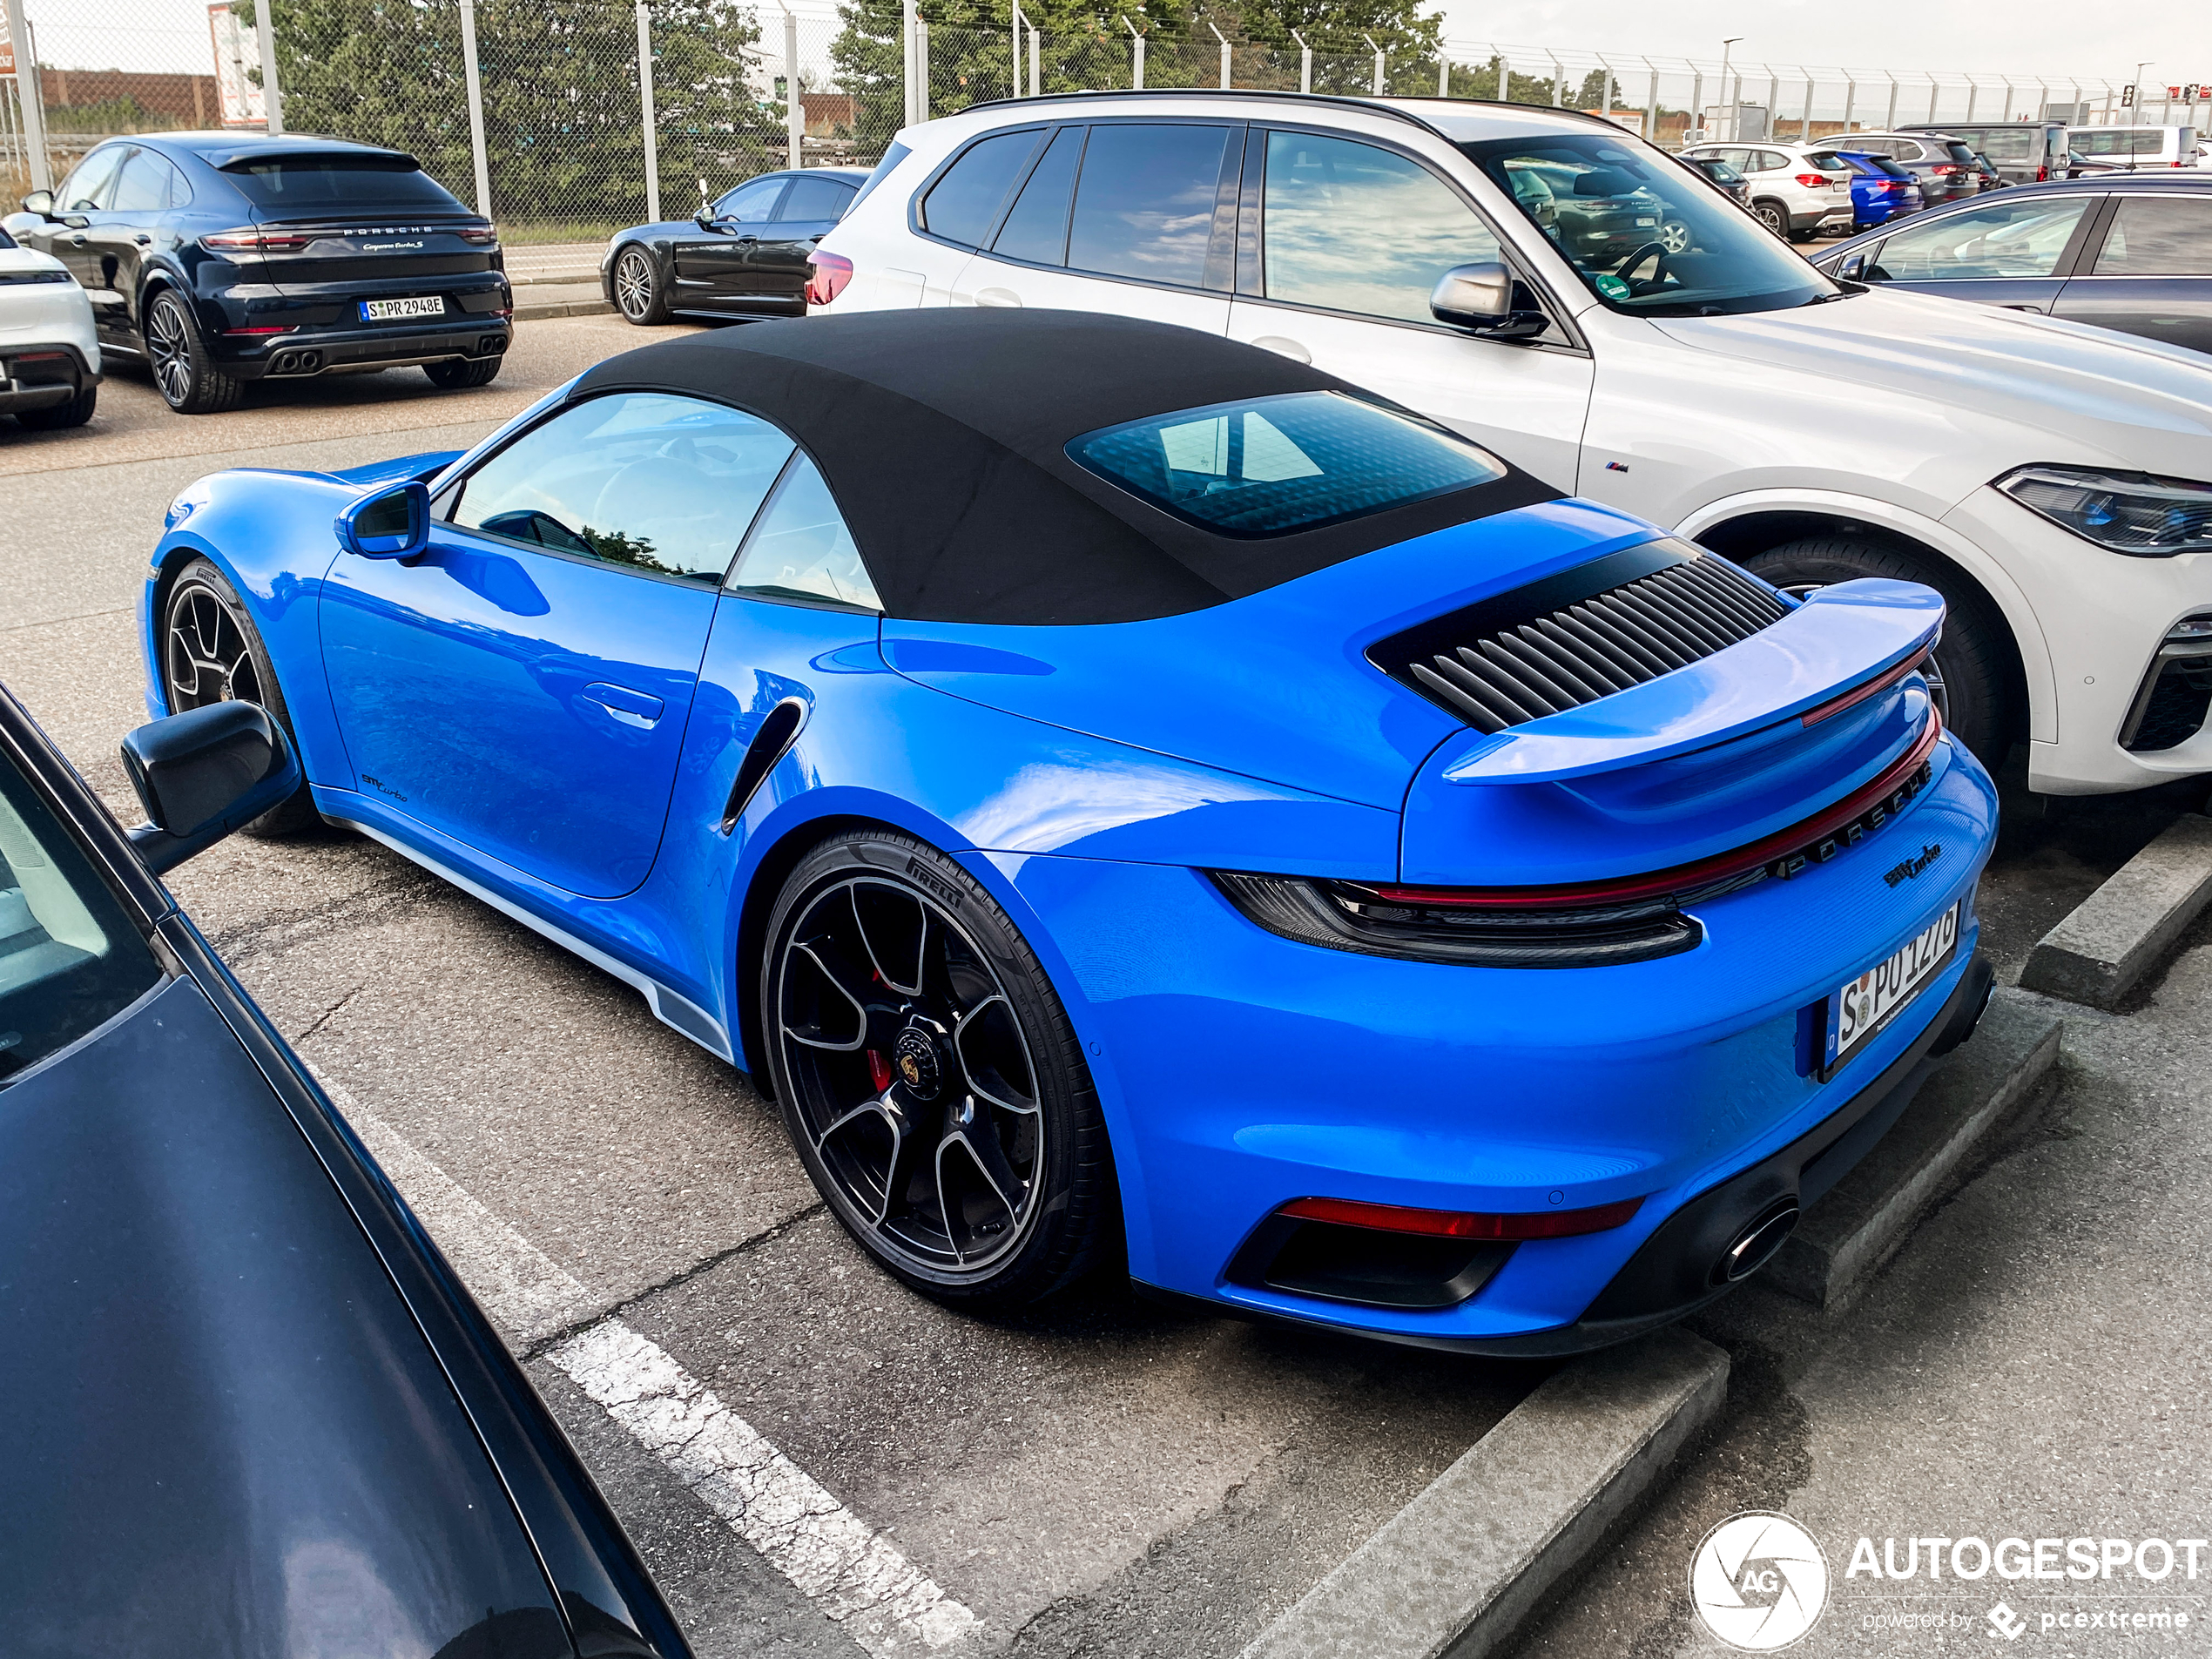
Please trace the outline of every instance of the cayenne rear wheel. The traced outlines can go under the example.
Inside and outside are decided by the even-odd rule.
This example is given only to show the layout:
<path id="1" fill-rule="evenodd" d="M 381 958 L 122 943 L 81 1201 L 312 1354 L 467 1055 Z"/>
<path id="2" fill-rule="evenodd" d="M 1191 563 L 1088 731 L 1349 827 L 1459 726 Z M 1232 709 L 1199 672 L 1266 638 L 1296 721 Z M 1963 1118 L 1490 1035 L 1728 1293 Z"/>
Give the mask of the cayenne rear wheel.
<path id="1" fill-rule="evenodd" d="M 670 314 L 659 275 L 648 250 L 632 246 L 620 255 L 615 266 L 613 285 L 617 305 L 626 320 L 637 326 L 650 326 L 667 322 Z"/>
<path id="2" fill-rule="evenodd" d="M 1657 239 L 1666 253 L 1670 255 L 1682 253 L 1690 250 L 1695 236 L 1687 221 L 1680 219 L 1667 219 L 1659 227 Z"/>
<path id="3" fill-rule="evenodd" d="M 2018 730 L 2013 678 L 2003 642 L 2005 624 L 1982 597 L 1948 572 L 1883 543 L 1845 536 L 1805 538 L 1744 557 L 1738 562 L 1772 584 L 1800 598 L 1820 587 L 1870 576 L 1914 582 L 1936 589 L 1946 601 L 1943 636 L 1931 659 L 1930 687 L 1947 728 L 1991 770 L 2003 763 Z"/>
<path id="4" fill-rule="evenodd" d="M 187 302 L 173 290 L 165 289 L 157 294 L 145 313 L 145 334 L 149 362 L 158 388 L 168 406 L 176 412 L 192 415 L 225 411 L 237 406 L 244 383 L 216 365 Z"/>
<path id="5" fill-rule="evenodd" d="M 883 1266 L 912 1287 L 956 1306 L 1008 1308 L 1035 1301 L 1081 1276 L 1112 1233 L 1116 1213 L 1104 1127 L 1081 1045 L 1041 965 L 1008 917 L 958 863 L 920 841 L 887 830 L 841 834 L 808 853 L 786 881 L 771 917 L 760 987 L 766 1050 L 785 1121 L 809 1173 L 844 1228 Z"/>
<path id="6" fill-rule="evenodd" d="M 269 655 L 235 590 L 212 562 L 196 557 L 185 565 L 170 586 L 163 602 L 161 649 L 164 689 L 171 712 L 182 712 L 233 698 L 263 706 L 282 727 L 297 752 L 297 740 Z M 308 788 L 304 781 L 296 793 L 247 826 L 247 833 L 269 838 L 295 833 L 320 820 Z"/>

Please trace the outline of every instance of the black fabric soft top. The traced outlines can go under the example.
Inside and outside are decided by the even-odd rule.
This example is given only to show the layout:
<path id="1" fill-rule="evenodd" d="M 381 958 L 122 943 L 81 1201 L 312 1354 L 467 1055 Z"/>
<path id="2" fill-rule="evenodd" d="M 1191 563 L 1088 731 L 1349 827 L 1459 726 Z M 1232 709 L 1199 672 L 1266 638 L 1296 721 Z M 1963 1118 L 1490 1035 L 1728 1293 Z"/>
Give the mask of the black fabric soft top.
<path id="1" fill-rule="evenodd" d="M 1126 622 L 1179 614 L 1246 596 L 1383 546 L 1560 495 L 1517 469 L 1492 482 L 1264 541 L 1218 536 L 1171 516 L 1077 466 L 1064 452 L 1069 440 L 1098 428 L 1203 405 L 1318 389 L 1373 395 L 1265 350 L 1177 327 L 1088 313 L 946 307 L 766 321 L 647 346 L 600 363 L 578 380 L 571 397 L 640 388 L 696 395 L 752 412 L 789 432 L 820 466 L 890 616 L 922 621 L 1073 624 Z"/>

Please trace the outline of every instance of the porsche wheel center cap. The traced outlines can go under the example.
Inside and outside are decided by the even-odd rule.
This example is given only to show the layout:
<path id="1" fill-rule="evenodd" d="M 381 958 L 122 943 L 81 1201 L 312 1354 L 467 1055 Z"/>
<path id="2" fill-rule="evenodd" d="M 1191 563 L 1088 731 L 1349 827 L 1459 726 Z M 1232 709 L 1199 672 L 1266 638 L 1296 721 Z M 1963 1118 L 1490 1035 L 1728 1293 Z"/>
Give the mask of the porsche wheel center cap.
<path id="1" fill-rule="evenodd" d="M 934 1101 L 942 1087 L 944 1073 L 937 1042 L 930 1032 L 910 1025 L 897 1037 L 893 1055 L 894 1067 L 907 1088 L 920 1102 Z"/>

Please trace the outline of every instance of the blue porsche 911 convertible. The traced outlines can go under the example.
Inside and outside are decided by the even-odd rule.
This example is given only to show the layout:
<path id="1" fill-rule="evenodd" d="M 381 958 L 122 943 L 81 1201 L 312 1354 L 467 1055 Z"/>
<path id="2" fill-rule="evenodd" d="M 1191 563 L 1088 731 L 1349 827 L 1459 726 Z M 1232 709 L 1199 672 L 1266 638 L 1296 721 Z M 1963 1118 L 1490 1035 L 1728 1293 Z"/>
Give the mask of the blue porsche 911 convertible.
<path id="1" fill-rule="evenodd" d="M 1170 327 L 1070 313 L 944 310 L 774 322 L 653 345 L 597 365 L 464 455 L 419 455 L 337 474 L 225 471 L 177 497 L 145 592 L 150 711 L 252 698 L 293 734 L 307 784 L 260 822 L 272 833 L 322 819 L 356 827 L 631 983 L 668 1025 L 752 1075 L 841 1224 L 891 1273 L 953 1305 L 1001 1307 L 1045 1295 L 1121 1248 L 1140 1287 L 1242 1312 L 1474 1352 L 1547 1354 L 1610 1342 L 1679 1317 L 1750 1274 L 1903 1110 L 1929 1065 L 1970 1032 L 1989 993 L 1973 901 L 1996 824 L 1990 779 L 1946 738 L 1919 667 L 1943 622 L 1933 591 L 1865 579 L 1791 598 L 1654 526 L 1554 491 L 1446 428 L 1279 355 Z"/>

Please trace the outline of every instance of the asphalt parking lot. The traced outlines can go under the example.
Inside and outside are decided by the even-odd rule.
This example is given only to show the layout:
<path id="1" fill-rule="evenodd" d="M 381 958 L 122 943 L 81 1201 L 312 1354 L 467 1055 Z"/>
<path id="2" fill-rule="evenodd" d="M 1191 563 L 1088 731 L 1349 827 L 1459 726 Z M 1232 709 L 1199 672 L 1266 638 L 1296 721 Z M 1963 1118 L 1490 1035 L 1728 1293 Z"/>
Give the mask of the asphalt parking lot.
<path id="1" fill-rule="evenodd" d="M 282 843 L 235 837 L 176 873 L 172 887 L 280 1029 L 329 1085 L 508 1332 L 638 1543 L 702 1655 L 853 1653 L 830 1593 L 784 1569 L 642 1443 L 564 1339 L 612 1313 L 827 1494 L 799 1527 L 860 1522 L 973 1626 L 972 1645 L 1030 1654 L 1231 1656 L 1479 1438 L 1546 1373 L 1541 1366 L 1457 1359 L 1168 1312 L 1096 1285 L 1028 1318 L 993 1324 L 947 1313 L 872 1270 L 823 1211 L 771 1110 L 726 1069 L 654 1020 L 631 991 L 371 842 L 333 831 Z M 1698 1324 L 1735 1359 L 1730 1410 L 1712 1439 L 1529 1640 L 1529 1654 L 1707 1652 L 1681 1591 L 1696 1537 L 1733 1509 L 1783 1506 L 1821 1533 L 2203 1533 L 2212 1436 L 2202 1413 L 2212 1281 L 2212 934 L 2201 925 L 2165 975 L 2116 1016 L 2072 1011 L 2061 1082 L 1847 1314 L 1823 1317 L 1755 1287 Z M 649 339 L 613 317 L 525 323 L 502 379 L 480 390 L 442 394 L 409 370 L 256 392 L 233 415 L 178 418 L 130 368 L 111 374 L 92 426 L 64 434 L 0 433 L 0 673 L 119 813 L 134 814 L 114 745 L 143 717 L 134 603 L 164 504 L 190 479 L 224 465 L 327 468 L 467 444 L 590 362 Z M 2109 801 L 2040 804 L 2010 788 L 2006 833 L 1983 898 L 1986 942 L 2009 981 L 2040 934 L 2177 814 L 2203 806 L 2201 783 Z M 1829 1620 L 1805 1652 L 1893 1651 L 1847 1620 Z M 897 1622 L 863 1647 L 906 1651 Z"/>

